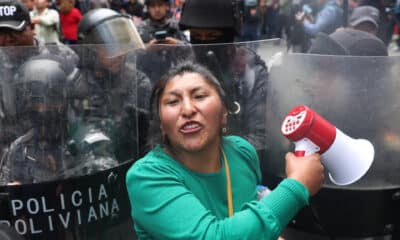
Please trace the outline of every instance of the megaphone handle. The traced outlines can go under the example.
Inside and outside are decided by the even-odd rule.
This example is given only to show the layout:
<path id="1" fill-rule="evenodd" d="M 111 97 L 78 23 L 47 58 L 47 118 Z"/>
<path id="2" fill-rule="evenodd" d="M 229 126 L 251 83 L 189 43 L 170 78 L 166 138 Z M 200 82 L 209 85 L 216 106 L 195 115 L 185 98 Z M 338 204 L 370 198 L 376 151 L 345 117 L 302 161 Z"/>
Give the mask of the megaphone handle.
<path id="1" fill-rule="evenodd" d="M 300 140 L 295 142 L 294 141 L 295 146 L 295 150 L 294 152 L 295 156 L 299 157 L 302 156 L 307 156 L 314 153 L 319 151 L 321 149 L 317 145 L 307 138 L 304 138 Z"/>

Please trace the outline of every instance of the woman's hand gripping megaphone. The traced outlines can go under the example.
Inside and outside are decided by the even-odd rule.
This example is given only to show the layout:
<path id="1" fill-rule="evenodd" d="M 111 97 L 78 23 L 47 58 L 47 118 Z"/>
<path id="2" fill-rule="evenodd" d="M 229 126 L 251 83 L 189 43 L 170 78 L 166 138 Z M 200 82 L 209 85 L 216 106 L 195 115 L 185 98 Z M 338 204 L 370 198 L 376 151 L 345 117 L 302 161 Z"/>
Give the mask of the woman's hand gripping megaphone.
<path id="1" fill-rule="evenodd" d="M 295 179 L 301 183 L 306 187 L 309 192 L 310 196 L 314 195 L 319 191 L 322 186 L 324 182 L 324 168 L 322 164 L 320 159 L 320 155 L 316 153 L 307 156 L 301 157 L 296 157 L 294 153 L 288 152 L 285 157 L 286 163 L 286 174 L 287 178 Z"/>

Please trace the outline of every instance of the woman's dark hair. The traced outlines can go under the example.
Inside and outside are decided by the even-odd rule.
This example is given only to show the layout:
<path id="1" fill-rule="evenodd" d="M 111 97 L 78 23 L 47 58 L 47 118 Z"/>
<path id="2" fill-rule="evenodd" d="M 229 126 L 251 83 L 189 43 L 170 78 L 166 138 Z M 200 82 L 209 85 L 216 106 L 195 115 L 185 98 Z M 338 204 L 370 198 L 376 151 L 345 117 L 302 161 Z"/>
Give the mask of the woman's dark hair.
<path id="1" fill-rule="evenodd" d="M 200 75 L 210 84 L 215 88 L 225 108 L 227 105 L 226 93 L 225 92 L 217 78 L 204 66 L 190 61 L 186 61 L 180 63 L 176 66 L 169 70 L 169 72 L 162 76 L 159 81 L 157 81 L 152 90 L 150 98 L 150 123 L 149 146 L 153 147 L 157 144 L 168 144 L 168 139 L 164 139 L 164 138 L 160 133 L 160 119 L 158 114 L 159 106 L 159 102 L 160 98 L 164 91 L 165 87 L 169 81 L 173 78 L 177 76 L 181 76 L 187 73 L 196 73 Z"/>

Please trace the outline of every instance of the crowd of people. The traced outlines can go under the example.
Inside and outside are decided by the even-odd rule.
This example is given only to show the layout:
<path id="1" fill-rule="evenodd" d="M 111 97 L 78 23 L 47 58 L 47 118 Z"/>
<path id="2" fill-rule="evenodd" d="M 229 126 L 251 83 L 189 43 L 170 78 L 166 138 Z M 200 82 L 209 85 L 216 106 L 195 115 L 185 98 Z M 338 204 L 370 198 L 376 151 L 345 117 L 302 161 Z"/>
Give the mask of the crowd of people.
<path id="1" fill-rule="evenodd" d="M 0 4 L 0 55 L 2 59 L 0 89 L 0 184 L 17 184 L 34 183 L 90 174 L 114 167 L 123 162 L 139 159 L 128 172 L 126 180 L 136 232 L 141 239 L 204 238 L 277 239 L 285 227 L 300 209 L 308 204 L 309 198 L 318 192 L 324 181 L 324 171 L 318 154 L 298 158 L 289 152 L 286 156 L 286 177 L 267 197 L 257 200 L 257 186 L 262 181 L 260 162 L 266 151 L 265 115 L 268 66 L 255 51 L 246 45 L 220 44 L 274 38 L 286 38 L 290 51 L 317 54 L 365 56 L 388 56 L 388 45 L 392 38 L 400 8 L 399 0 L 390 7 L 382 5 L 383 1 L 349 1 L 348 13 L 344 13 L 343 1 L 335 0 L 304 1 L 276 0 L 188 0 L 184 1 L 146 0 L 142 3 L 135 0 L 60 0 L 56 2 L 45 0 L 2 0 Z"/>
<path id="2" fill-rule="evenodd" d="M 235 41 L 250 41 L 275 38 L 283 38 L 287 40 L 289 48 L 296 52 L 306 52 L 311 45 L 311 41 L 320 31 L 329 34 L 342 27 L 354 27 L 355 22 L 362 28 L 372 32 L 376 35 L 388 46 L 394 40 L 396 51 L 400 42 L 399 38 L 397 17 L 400 11 L 396 0 L 386 1 L 355 0 L 347 1 L 346 8 L 343 0 L 237 0 L 240 16 L 241 31 L 235 35 Z M 190 35 L 184 32 L 178 25 L 185 1 L 177 0 L 153 1 L 145 0 L 92 0 L 88 1 L 80 0 L 21 0 L 30 12 L 32 23 L 35 27 L 35 34 L 47 43 L 52 43 L 60 41 L 67 44 L 77 43 L 77 28 L 83 14 L 95 8 L 108 8 L 120 13 L 130 15 L 145 43 L 155 39 L 154 33 L 158 37 L 162 36 L 163 30 L 167 30 L 168 36 L 180 41 L 190 41 Z M 357 10 L 361 7 L 368 10 Z M 365 26 L 372 23 L 376 26 Z"/>

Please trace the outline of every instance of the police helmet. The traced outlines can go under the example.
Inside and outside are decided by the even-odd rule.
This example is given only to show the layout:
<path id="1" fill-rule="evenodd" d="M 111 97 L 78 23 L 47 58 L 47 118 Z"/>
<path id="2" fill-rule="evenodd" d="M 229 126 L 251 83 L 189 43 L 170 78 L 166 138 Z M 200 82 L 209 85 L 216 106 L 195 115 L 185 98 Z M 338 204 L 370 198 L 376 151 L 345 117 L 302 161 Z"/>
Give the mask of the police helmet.
<path id="1" fill-rule="evenodd" d="M 80 73 L 77 68 L 71 67 L 63 62 L 61 57 L 45 54 L 45 55 L 34 57 L 27 60 L 18 70 L 13 81 L 15 92 L 17 112 L 21 113 L 34 110 L 40 104 L 46 105 L 46 106 L 55 104 L 62 105 L 66 102 L 68 94 L 68 85 L 80 78 Z"/>
<path id="2" fill-rule="evenodd" d="M 179 24 L 181 29 L 198 28 L 208 28 L 229 29 L 235 31 L 236 33 L 240 33 L 241 19 L 241 13 L 238 0 L 217 0 L 219 1 L 211 0 L 186 0 L 183 6 L 181 17 Z"/>
<path id="3" fill-rule="evenodd" d="M 107 8 L 97 8 L 99 9 L 94 9 L 86 13 L 83 17 L 78 26 L 78 44 L 100 44 L 104 46 L 108 56 L 111 57 L 121 55 L 134 48 L 144 48 L 144 45 L 139 35 L 133 22 L 128 15 L 124 15 Z"/>

